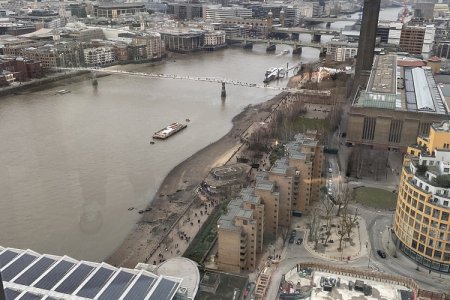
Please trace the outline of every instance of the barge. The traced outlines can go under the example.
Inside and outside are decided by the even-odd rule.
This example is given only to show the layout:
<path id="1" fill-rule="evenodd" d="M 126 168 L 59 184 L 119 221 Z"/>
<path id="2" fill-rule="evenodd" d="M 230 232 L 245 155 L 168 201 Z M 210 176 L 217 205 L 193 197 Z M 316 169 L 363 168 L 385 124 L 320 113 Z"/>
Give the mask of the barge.
<path id="1" fill-rule="evenodd" d="M 185 124 L 183 124 L 175 122 L 164 128 L 154 133 L 153 136 L 154 139 L 159 139 L 164 140 L 178 132 L 186 128 L 188 126 Z"/>

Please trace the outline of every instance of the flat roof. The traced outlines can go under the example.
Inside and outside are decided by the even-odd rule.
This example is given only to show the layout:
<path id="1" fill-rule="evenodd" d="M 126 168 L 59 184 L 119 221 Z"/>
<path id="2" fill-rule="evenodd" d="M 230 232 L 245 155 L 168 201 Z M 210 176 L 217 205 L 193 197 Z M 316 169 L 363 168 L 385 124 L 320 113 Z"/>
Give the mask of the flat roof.
<path id="1" fill-rule="evenodd" d="M 374 67 L 371 73 L 366 90 L 360 92 L 353 103 L 354 107 L 364 107 L 388 109 L 392 110 L 413 112 L 430 113 L 445 115 L 449 113 L 448 106 L 440 87 L 437 83 L 432 72 L 431 68 L 416 66 L 420 64 L 407 64 L 397 63 L 397 55 L 389 54 L 391 55 L 377 55 L 375 58 Z"/>
<path id="2" fill-rule="evenodd" d="M 397 70 L 397 59 L 396 55 L 384 55 L 380 56 L 376 56 L 374 64 L 369 80 L 366 91 L 376 93 L 389 93 L 391 94 L 396 93 L 397 88 L 396 83 L 397 78 L 396 74 Z"/>
<path id="3" fill-rule="evenodd" d="M 84 297 L 82 299 L 118 299 L 124 297 L 123 299 L 173 299 L 183 279 L 159 275 L 143 270 L 123 268 L 117 268 L 105 263 L 79 261 L 67 256 L 58 256 L 38 253 L 31 250 L 24 250 L 12 248 L 6 248 L 0 251 L 0 269 L 2 276 L 4 288 L 22 295 L 29 294 L 30 299 L 38 299 L 48 296 L 60 299 Z"/>

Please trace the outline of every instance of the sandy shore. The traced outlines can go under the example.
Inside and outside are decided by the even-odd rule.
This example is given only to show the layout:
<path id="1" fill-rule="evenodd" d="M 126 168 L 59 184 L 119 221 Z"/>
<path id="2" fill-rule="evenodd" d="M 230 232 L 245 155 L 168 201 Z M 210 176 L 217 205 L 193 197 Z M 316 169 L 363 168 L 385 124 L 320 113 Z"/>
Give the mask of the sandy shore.
<path id="1" fill-rule="evenodd" d="M 195 190 L 213 167 L 221 165 L 227 162 L 241 145 L 241 138 L 253 123 L 264 120 L 269 116 L 276 105 L 285 95 L 280 94 L 262 104 L 248 107 L 233 119 L 233 127 L 226 135 L 216 142 L 199 151 L 171 170 L 164 180 L 149 207 L 150 211 L 146 212 L 126 239 L 105 262 L 113 265 L 133 268 L 138 262 L 147 262 L 152 256 L 161 242 L 186 212 L 194 199 Z"/>

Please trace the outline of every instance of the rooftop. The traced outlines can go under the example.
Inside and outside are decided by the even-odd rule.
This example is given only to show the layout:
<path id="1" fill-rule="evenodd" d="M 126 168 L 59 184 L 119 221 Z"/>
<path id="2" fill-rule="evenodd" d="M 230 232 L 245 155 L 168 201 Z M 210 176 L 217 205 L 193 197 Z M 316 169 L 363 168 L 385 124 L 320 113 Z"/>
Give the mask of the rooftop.
<path id="1" fill-rule="evenodd" d="M 9 248 L 0 248 L 0 269 L 7 299 L 19 298 L 24 299 L 66 299 L 70 298 L 95 299 L 142 299 L 173 299 L 180 286 L 182 279 L 174 277 L 158 275 L 144 270 L 117 268 L 105 263 L 79 261 L 67 256 L 59 256 L 37 253 L 31 250 L 24 250 Z"/>
<path id="2" fill-rule="evenodd" d="M 379 108 L 402 111 L 441 114 L 447 116 L 449 110 L 440 86 L 438 86 L 432 73 L 431 68 L 427 67 L 421 67 L 422 61 L 399 60 L 395 54 L 376 56 L 373 69 L 370 76 L 368 85 L 365 91 L 362 91 L 354 101 L 353 106 L 358 107 L 364 107 Z"/>
<path id="3" fill-rule="evenodd" d="M 240 218 L 251 219 L 253 215 L 253 211 L 248 209 L 243 209 L 243 200 L 238 198 L 239 199 L 234 199 L 228 204 L 227 209 L 227 213 L 220 216 L 220 217 L 217 223 L 218 227 L 229 230 L 235 231 L 240 230 L 240 227 L 235 225 L 235 219 Z"/>
<path id="4" fill-rule="evenodd" d="M 431 125 L 434 130 L 437 131 L 446 132 L 450 132 L 450 121 L 443 121 L 439 123 L 434 123 Z"/>

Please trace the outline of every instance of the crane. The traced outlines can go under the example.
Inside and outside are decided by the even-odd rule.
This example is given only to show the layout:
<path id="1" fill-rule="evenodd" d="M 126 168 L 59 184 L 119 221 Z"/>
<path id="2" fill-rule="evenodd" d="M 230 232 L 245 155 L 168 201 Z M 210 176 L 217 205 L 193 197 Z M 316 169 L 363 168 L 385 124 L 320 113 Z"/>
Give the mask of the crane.
<path id="1" fill-rule="evenodd" d="M 407 0 L 403 0 L 403 8 L 400 14 L 399 15 L 399 21 L 403 24 L 405 24 L 406 20 L 406 19 L 409 15 L 409 11 L 407 3 Z"/>

